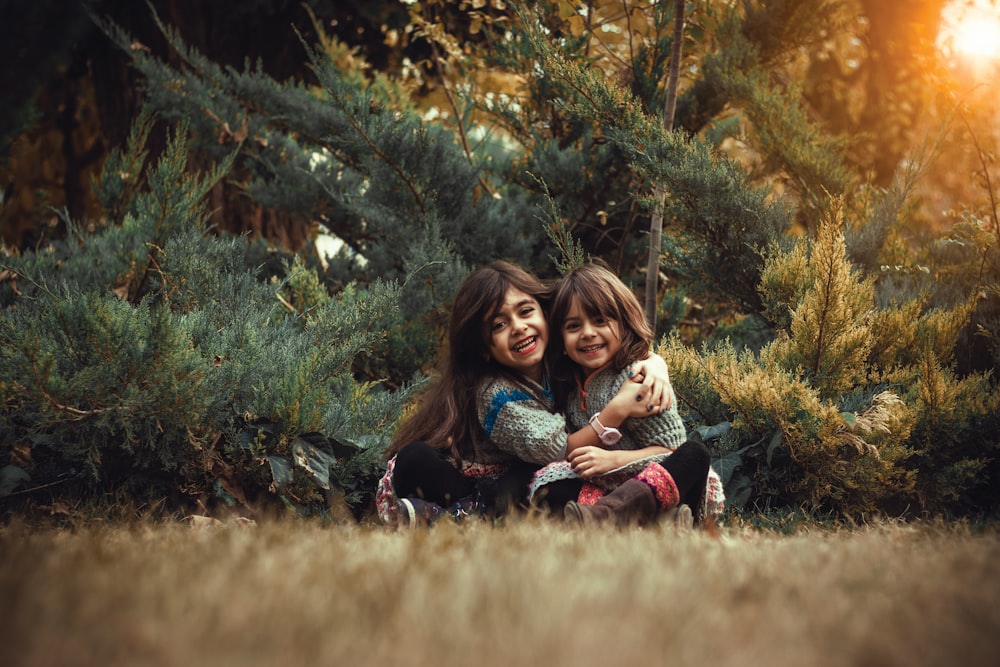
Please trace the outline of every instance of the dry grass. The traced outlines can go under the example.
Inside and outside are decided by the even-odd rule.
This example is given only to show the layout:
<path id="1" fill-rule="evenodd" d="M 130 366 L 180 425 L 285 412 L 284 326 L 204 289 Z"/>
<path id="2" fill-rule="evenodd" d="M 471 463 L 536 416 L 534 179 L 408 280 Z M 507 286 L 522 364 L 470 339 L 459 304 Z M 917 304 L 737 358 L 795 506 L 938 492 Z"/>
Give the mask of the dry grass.
<path id="1" fill-rule="evenodd" d="M 851 531 L 807 531 L 791 536 L 728 527 L 716 536 L 668 529 L 586 532 L 528 520 L 497 529 L 476 522 L 412 532 L 294 522 L 197 530 L 179 525 L 81 529 L 66 531 L 0 527 L 0 665 L 228 665 L 561 666 L 641 664 L 684 665 L 995 665 L 1000 652 L 1000 533 L 993 529 L 976 535 L 962 527 L 892 525 Z"/>

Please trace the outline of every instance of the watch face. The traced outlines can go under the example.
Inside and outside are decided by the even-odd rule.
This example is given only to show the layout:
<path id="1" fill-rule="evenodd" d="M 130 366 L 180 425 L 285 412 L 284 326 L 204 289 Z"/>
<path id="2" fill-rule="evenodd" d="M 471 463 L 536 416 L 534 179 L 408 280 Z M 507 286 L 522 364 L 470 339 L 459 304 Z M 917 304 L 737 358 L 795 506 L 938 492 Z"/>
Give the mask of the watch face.
<path id="1" fill-rule="evenodd" d="M 617 429 L 611 428 L 607 428 L 603 434 L 602 433 L 601 439 L 605 444 L 612 445 L 617 443 L 621 438 L 621 433 Z"/>

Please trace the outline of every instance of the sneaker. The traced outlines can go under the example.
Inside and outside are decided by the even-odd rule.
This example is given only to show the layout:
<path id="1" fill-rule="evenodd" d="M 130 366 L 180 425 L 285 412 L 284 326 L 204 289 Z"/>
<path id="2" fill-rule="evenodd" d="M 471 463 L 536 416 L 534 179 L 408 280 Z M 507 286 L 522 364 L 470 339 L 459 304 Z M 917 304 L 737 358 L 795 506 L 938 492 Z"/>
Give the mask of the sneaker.
<path id="1" fill-rule="evenodd" d="M 397 503 L 400 525 L 408 527 L 425 526 L 431 524 L 447 512 L 441 506 L 418 498 L 400 498 Z"/>

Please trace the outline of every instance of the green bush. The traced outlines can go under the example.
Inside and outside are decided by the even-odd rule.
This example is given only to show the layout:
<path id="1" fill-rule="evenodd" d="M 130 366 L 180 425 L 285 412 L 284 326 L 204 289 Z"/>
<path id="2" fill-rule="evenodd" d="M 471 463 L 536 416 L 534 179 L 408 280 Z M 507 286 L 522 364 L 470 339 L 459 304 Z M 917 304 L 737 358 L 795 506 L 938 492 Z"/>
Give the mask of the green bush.
<path id="1" fill-rule="evenodd" d="M 379 281 L 330 296 L 314 271 L 295 260 L 287 268 L 285 280 L 265 280 L 248 264 L 246 240 L 206 234 L 203 197 L 227 165 L 201 179 L 188 173 L 186 126 L 178 126 L 157 164 L 146 165 L 142 148 L 153 121 L 145 114 L 136 125 L 127 151 L 108 159 L 98 188 L 109 213 L 108 224 L 91 235 L 78 232 L 68 243 L 11 260 L 8 270 L 18 274 L 18 291 L 0 316 L 0 385 L 3 389 L 1 444 L 5 450 L 28 449 L 27 466 L 34 487 L 69 477 L 80 487 L 96 492 L 114 487 L 138 495 L 174 497 L 183 507 L 236 502 L 250 512 L 279 499 L 305 512 L 325 511 L 326 495 L 339 490 L 358 513 L 370 498 L 385 443 L 409 391 L 388 391 L 351 373 L 356 360 L 378 346 L 385 335 L 379 325 L 396 307 L 400 287 Z"/>

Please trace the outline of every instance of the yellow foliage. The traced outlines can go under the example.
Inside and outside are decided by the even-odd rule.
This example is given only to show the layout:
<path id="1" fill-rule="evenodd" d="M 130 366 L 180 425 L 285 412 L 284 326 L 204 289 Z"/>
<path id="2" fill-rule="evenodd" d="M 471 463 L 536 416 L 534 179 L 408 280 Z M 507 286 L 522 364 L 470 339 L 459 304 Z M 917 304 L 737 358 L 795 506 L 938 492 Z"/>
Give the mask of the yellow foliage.
<path id="1" fill-rule="evenodd" d="M 948 364 L 953 359 L 955 346 L 962 329 L 967 325 L 976 307 L 975 299 L 973 298 L 951 310 L 942 310 L 936 309 L 927 313 L 916 322 L 916 336 L 918 341 L 929 346 L 937 360 L 943 364 Z"/>
<path id="2" fill-rule="evenodd" d="M 872 339 L 867 316 L 874 310 L 874 288 L 872 279 L 859 279 L 854 273 L 847 257 L 841 222 L 842 206 L 835 202 L 828 217 L 821 222 L 812 249 L 809 272 L 812 283 L 793 312 L 790 328 L 790 342 L 793 358 L 803 367 L 820 394 L 826 397 L 836 397 L 865 379 L 864 370 Z"/>
<path id="3" fill-rule="evenodd" d="M 804 243 L 796 243 L 789 252 L 775 255 L 766 265 L 761 274 L 759 289 L 764 307 L 763 315 L 774 324 L 776 328 L 786 330 L 790 327 L 793 305 L 800 303 L 806 290 L 813 283 L 809 261 L 808 245 Z"/>
<path id="4" fill-rule="evenodd" d="M 928 351 L 920 364 L 916 390 L 915 410 L 921 417 L 921 431 L 928 440 L 919 444 L 925 447 L 943 446 L 942 440 L 947 434 L 959 432 L 963 425 L 970 420 L 982 418 L 1000 412 L 1000 394 L 990 388 L 988 381 L 982 376 L 974 375 L 958 380 L 950 369 L 944 367 L 936 356 Z"/>
<path id="5" fill-rule="evenodd" d="M 774 340 L 755 355 L 749 351 L 738 354 L 728 342 L 714 350 L 683 353 L 675 348 L 680 342 L 660 346 L 676 382 L 686 390 L 694 386 L 698 406 L 710 404 L 714 391 L 743 442 L 758 441 L 766 454 L 772 492 L 790 495 L 806 505 L 858 517 L 880 508 L 880 502 L 905 497 L 916 489 L 917 473 L 904 465 L 915 453 L 908 445 L 921 412 L 934 406 L 940 420 L 952 422 L 946 407 L 963 402 L 963 388 L 941 370 L 973 305 L 923 314 L 919 300 L 877 309 L 873 281 L 855 274 L 847 256 L 842 227 L 842 204 L 837 201 L 811 241 L 800 240 L 789 252 L 774 253 L 763 272 L 760 288 L 768 317 L 780 327 Z M 876 387 L 884 387 L 854 412 L 842 411 L 841 402 L 854 393 L 853 404 Z M 895 388 L 913 387 L 920 375 L 920 400 Z M 771 459 L 779 453 L 788 455 L 792 468 L 782 468 Z M 926 369 L 919 370 L 924 356 Z"/>
<path id="6" fill-rule="evenodd" d="M 921 303 L 915 300 L 890 308 L 878 309 L 872 313 L 870 320 L 871 324 L 872 342 L 869 358 L 872 365 L 878 368 L 889 370 L 902 366 L 908 366 L 914 361 L 917 342 L 916 324 L 922 309 Z"/>

